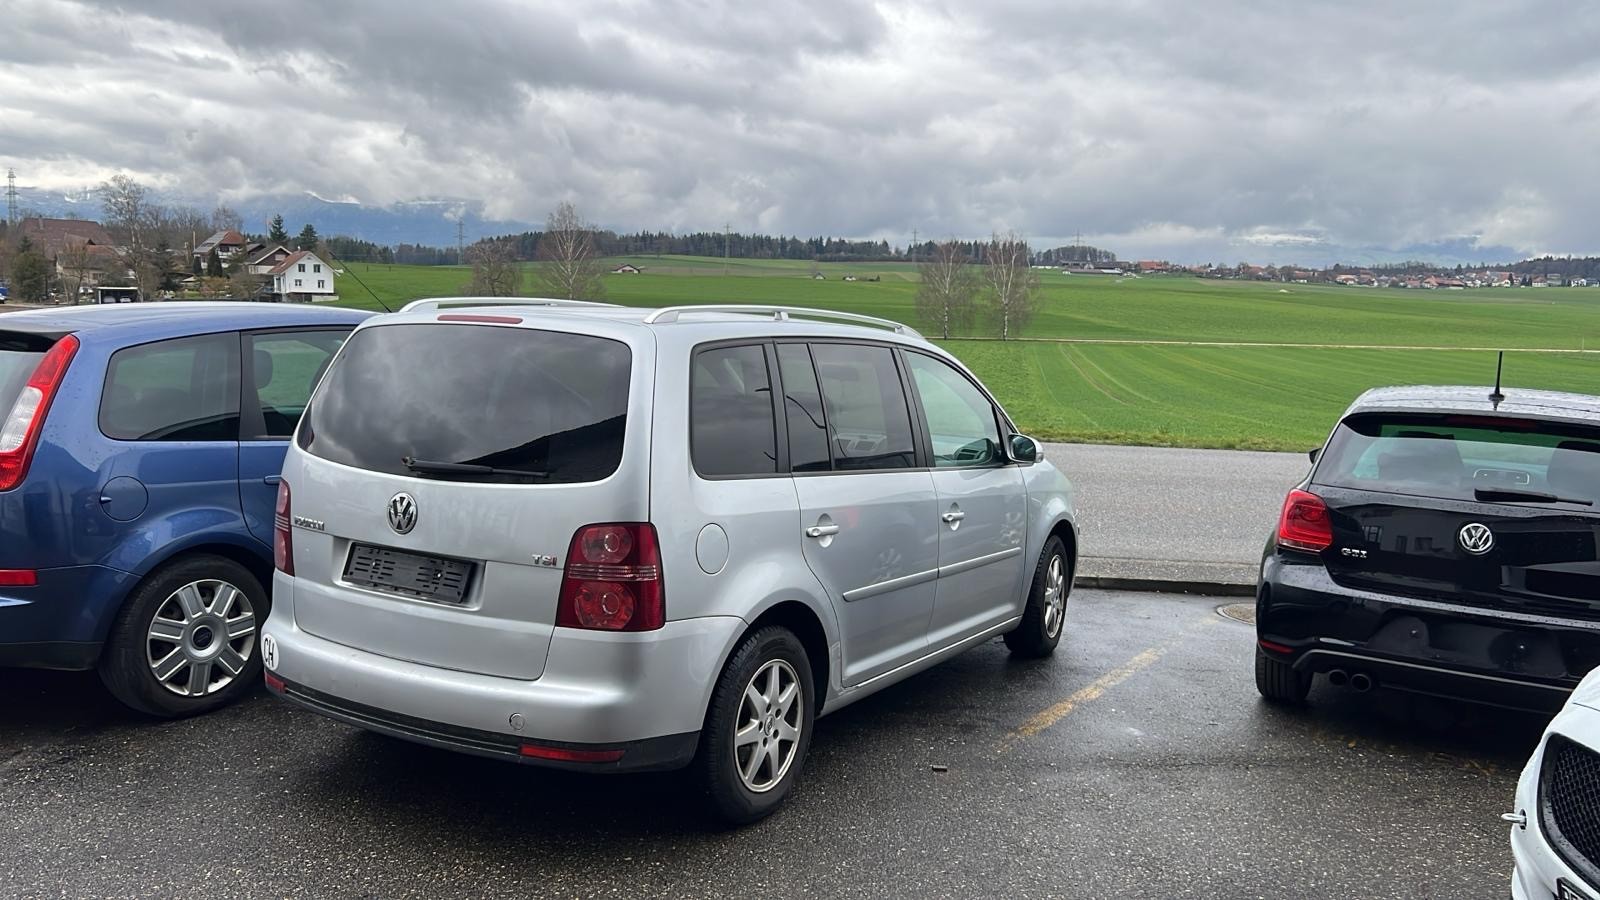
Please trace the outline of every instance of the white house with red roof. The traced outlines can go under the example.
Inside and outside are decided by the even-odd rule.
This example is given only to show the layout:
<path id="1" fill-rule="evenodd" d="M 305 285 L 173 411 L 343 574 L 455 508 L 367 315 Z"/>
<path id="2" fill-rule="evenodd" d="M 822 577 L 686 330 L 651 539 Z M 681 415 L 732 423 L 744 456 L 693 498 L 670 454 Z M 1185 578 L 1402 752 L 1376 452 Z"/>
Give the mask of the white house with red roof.
<path id="1" fill-rule="evenodd" d="M 319 302 L 337 299 L 333 268 L 312 251 L 302 250 L 291 253 L 264 273 L 267 279 L 263 292 L 270 299 L 285 302 Z"/>
<path id="2" fill-rule="evenodd" d="M 241 233 L 233 229 L 227 229 L 217 232 L 194 246 L 193 254 L 203 265 L 212 250 L 216 251 L 221 260 L 226 261 L 246 249 L 248 241 Z"/>

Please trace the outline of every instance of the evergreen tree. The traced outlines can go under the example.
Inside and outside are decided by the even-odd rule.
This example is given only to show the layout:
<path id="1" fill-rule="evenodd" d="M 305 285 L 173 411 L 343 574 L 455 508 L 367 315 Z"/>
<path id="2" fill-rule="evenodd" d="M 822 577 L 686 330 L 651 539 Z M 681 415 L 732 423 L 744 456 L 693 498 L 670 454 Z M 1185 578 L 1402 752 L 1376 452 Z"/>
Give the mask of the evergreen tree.
<path id="1" fill-rule="evenodd" d="M 269 224 L 268 242 L 276 244 L 287 245 L 290 239 L 285 227 L 283 218 L 281 214 L 274 217 Z"/>
<path id="2" fill-rule="evenodd" d="M 218 253 L 216 249 L 212 248 L 207 255 L 206 264 L 206 273 L 208 277 L 224 277 L 224 269 Z"/>
<path id="3" fill-rule="evenodd" d="M 200 257 L 191 255 L 192 261 L 191 274 L 197 278 L 205 274 L 205 266 Z"/>
<path id="4" fill-rule="evenodd" d="M 48 300 L 49 284 L 49 263 L 41 253 L 36 250 L 30 240 L 25 235 L 18 244 L 11 268 L 11 285 L 16 298 L 23 302 L 39 303 Z"/>
<path id="5" fill-rule="evenodd" d="M 314 250 L 318 247 L 319 237 L 313 225 L 308 223 L 303 228 L 296 239 L 296 249 L 303 250 Z"/>

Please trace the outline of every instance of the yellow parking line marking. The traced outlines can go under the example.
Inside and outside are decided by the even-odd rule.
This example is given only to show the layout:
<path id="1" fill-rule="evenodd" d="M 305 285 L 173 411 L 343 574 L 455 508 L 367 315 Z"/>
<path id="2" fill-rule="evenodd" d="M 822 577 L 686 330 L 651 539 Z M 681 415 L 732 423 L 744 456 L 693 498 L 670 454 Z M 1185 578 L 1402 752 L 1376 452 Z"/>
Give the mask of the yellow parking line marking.
<path id="1" fill-rule="evenodd" d="M 1183 639 L 1191 629 L 1186 628 L 1179 637 L 1165 644 L 1142 651 L 1117 668 L 1101 676 L 1063 700 L 1037 713 L 1002 739 L 997 748 L 997 752 L 1004 753 L 1012 749 L 1017 742 L 1034 736 L 1052 727 L 1081 705 L 1096 700 L 1107 691 L 1152 665 Z M 1209 624 L 1218 617 L 1211 615 L 1195 624 Z"/>

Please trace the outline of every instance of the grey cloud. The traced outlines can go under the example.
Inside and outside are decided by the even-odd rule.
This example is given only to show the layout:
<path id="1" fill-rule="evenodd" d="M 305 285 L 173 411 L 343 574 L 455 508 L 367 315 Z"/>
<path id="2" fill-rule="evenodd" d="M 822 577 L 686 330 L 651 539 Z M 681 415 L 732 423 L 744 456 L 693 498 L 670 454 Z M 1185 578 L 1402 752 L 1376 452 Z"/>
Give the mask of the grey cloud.
<path id="1" fill-rule="evenodd" d="M 1212 261 L 1252 255 L 1313 259 L 1349 248 L 1381 256 L 1439 242 L 1521 252 L 1600 250 L 1589 221 L 1600 191 L 1589 176 L 1600 142 L 1600 18 L 1580 1 L 1302 4 L 1135 2 L 1054 3 L 994 0 L 982 4 L 848 0 L 753 5 L 722 0 L 332 4 L 293 0 L 239 11 L 163 0 L 111 6 L 25 0 L 9 21 L 24 38 L 0 48 L 0 158 L 40 182 L 73 187 L 83 171 L 121 171 L 226 199 L 300 190 L 382 204 L 421 197 L 463 198 L 493 217 L 537 222 L 558 199 L 571 198 L 593 219 L 618 228 L 741 228 L 859 236 L 972 235 L 1013 228 L 1045 241 L 1096 234 L 1129 254 Z M 82 41 L 86 28 L 115 40 Z"/>

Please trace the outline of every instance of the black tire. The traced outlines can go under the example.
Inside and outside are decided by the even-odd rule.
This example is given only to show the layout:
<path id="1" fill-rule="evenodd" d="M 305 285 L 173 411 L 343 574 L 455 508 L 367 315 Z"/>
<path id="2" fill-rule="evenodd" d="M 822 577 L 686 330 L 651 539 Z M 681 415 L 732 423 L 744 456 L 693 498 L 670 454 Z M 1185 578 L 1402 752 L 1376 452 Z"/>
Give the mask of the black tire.
<path id="1" fill-rule="evenodd" d="M 1046 541 L 1035 570 L 1027 603 L 1018 627 L 1002 637 L 1013 655 L 1029 658 L 1042 658 L 1053 654 L 1064 632 L 1064 623 L 1067 601 L 1070 596 L 1073 575 L 1071 560 L 1060 537 L 1053 535 Z M 1046 595 L 1052 560 L 1060 560 L 1062 578 L 1060 608 L 1053 622 L 1048 620 Z"/>
<path id="2" fill-rule="evenodd" d="M 733 653 L 714 687 L 695 763 L 700 780 L 708 796 L 710 811 L 722 822 L 734 826 L 754 823 L 775 811 L 790 794 L 801 773 L 810 742 L 817 705 L 811 667 L 804 647 L 795 635 L 784 627 L 768 626 L 748 636 Z M 772 787 L 757 791 L 746 785 L 740 771 L 740 752 L 733 741 L 740 722 L 747 684 L 775 660 L 785 662 L 795 677 L 801 707 L 797 714 L 798 739 L 792 742 L 792 759 Z M 752 747 L 745 754 L 746 761 L 758 752 Z"/>
<path id="3" fill-rule="evenodd" d="M 1258 646 L 1255 657 L 1255 678 L 1257 689 L 1261 696 L 1270 702 L 1288 705 L 1300 705 L 1304 703 L 1308 695 L 1312 679 L 1309 674 L 1298 671 L 1287 663 L 1271 657 Z"/>
<path id="4" fill-rule="evenodd" d="M 262 676 L 258 645 L 260 628 L 270 610 L 270 597 L 250 570 L 228 558 L 207 554 L 197 554 L 170 561 L 147 576 L 131 593 L 116 618 L 98 669 L 102 682 L 120 702 L 140 712 L 163 719 L 203 714 L 232 702 L 254 688 Z M 184 662 L 173 678 L 205 668 L 210 674 L 204 693 L 186 696 L 163 684 L 152 667 L 155 654 L 184 653 L 179 641 L 165 642 L 149 637 L 158 612 L 166 612 L 162 619 L 172 621 L 184 605 L 176 598 L 180 589 L 200 583 L 195 595 L 203 607 L 192 623 L 181 630 L 188 641 L 181 644 L 209 657 L 200 663 Z M 248 635 L 229 639 L 227 632 L 242 626 L 243 602 L 248 604 L 255 629 Z M 206 582 L 217 582 L 237 588 L 239 595 L 228 598 Z M 227 660 L 243 660 L 238 672 L 229 672 L 221 655 L 230 652 Z M 212 607 L 225 602 L 229 608 L 216 615 Z M 216 624 L 228 617 L 220 634 Z"/>

